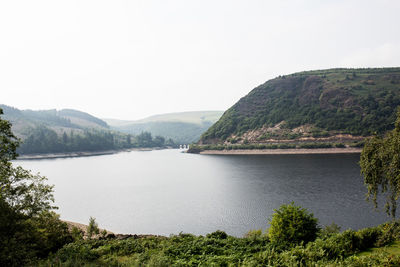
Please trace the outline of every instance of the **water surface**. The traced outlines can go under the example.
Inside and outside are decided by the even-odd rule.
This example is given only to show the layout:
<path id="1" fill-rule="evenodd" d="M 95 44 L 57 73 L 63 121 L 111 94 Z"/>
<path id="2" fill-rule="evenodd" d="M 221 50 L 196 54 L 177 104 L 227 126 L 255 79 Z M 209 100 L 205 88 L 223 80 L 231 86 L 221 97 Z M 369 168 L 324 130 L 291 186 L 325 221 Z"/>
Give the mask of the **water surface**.
<path id="1" fill-rule="evenodd" d="M 202 155 L 181 153 L 177 150 L 159 150 L 157 151 L 137 151 L 89 157 L 36 160 L 17 160 L 17 164 L 48 177 L 50 183 L 55 185 L 55 197 L 62 219 L 83 223 L 87 223 L 90 215 L 95 217 L 100 226 L 118 233 L 146 233 L 166 235 L 187 232 L 198 234 L 204 234 L 220 229 L 232 235 L 241 236 L 251 229 L 266 229 L 273 210 L 284 204 L 292 202 L 306 208 L 318 218 L 321 225 L 326 225 L 334 222 L 344 229 L 351 228 L 356 229 L 379 224 L 390 219 L 383 213 L 374 211 L 372 204 L 365 201 L 366 190 L 361 177 L 358 165 L 359 154 L 293 155 Z"/>

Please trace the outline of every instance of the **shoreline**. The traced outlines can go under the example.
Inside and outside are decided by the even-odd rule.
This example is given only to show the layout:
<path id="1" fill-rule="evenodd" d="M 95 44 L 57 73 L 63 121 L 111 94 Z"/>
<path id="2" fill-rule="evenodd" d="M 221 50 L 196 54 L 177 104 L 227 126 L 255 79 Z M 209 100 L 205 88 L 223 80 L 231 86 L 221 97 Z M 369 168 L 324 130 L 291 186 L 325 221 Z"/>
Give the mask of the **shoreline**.
<path id="1" fill-rule="evenodd" d="M 165 238 L 167 237 L 162 235 L 146 234 L 126 234 L 116 233 L 103 228 L 99 228 L 99 232 L 101 233 L 93 235 L 93 239 L 101 239 L 99 238 L 114 239 L 121 240 L 129 238 L 145 238 L 158 237 Z M 83 239 L 88 239 L 87 232 L 88 225 L 86 224 L 65 220 L 60 220 L 65 223 L 66 223 L 69 231 L 71 232 L 74 227 L 78 228 L 82 233 L 83 235 Z M 106 235 L 102 237 L 101 232 L 105 230 L 106 231 Z"/>
<path id="2" fill-rule="evenodd" d="M 344 154 L 361 153 L 362 149 L 360 148 L 323 148 L 307 149 L 301 148 L 299 149 L 248 149 L 226 150 L 205 150 L 200 152 L 199 154 L 206 155 L 275 155 L 296 154 Z"/>
<path id="3" fill-rule="evenodd" d="M 47 159 L 67 158 L 76 157 L 83 157 L 94 156 L 107 155 L 116 154 L 121 152 L 142 151 L 149 151 L 163 149 L 165 148 L 129 148 L 131 149 L 111 150 L 104 151 L 80 152 L 55 153 L 33 154 L 27 154 L 18 156 L 16 160 L 26 160 Z"/>

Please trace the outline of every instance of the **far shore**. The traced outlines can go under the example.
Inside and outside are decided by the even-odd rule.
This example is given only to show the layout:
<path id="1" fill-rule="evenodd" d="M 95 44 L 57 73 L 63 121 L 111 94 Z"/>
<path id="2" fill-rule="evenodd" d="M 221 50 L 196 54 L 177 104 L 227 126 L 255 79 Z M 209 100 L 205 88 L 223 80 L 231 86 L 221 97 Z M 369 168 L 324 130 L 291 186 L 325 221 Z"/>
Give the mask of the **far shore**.
<path id="1" fill-rule="evenodd" d="M 362 149 L 360 148 L 318 148 L 314 149 L 248 149 L 226 150 L 209 150 L 201 151 L 200 154 L 209 155 L 275 155 L 280 154 L 278 155 L 291 154 L 326 154 L 357 153 L 361 153 Z"/>
<path id="2" fill-rule="evenodd" d="M 97 151 L 77 152 L 59 153 L 55 153 L 33 154 L 25 154 L 18 156 L 17 160 L 44 159 L 66 158 L 73 157 L 83 157 L 92 156 L 107 155 L 114 154 L 122 152 L 139 151 L 149 151 L 163 149 L 165 148 L 153 147 L 155 148 L 134 148 L 117 150 Z"/>

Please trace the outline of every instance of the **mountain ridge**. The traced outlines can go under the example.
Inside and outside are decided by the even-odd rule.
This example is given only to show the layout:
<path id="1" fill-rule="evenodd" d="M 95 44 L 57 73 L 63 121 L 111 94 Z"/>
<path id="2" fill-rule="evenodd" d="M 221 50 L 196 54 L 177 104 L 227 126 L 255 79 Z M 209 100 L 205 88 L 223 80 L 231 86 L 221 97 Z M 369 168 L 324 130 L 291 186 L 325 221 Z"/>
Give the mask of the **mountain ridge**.
<path id="1" fill-rule="evenodd" d="M 374 68 L 356 69 L 336 68 L 324 70 L 305 71 L 277 77 L 267 81 L 249 92 L 223 114 L 221 118 L 202 135 L 199 144 L 244 143 L 248 142 L 259 143 L 265 143 L 282 140 L 296 140 L 302 137 L 330 136 L 340 134 L 348 134 L 356 136 L 366 136 L 376 133 L 382 133 L 393 128 L 397 108 L 400 104 L 400 68 Z M 252 131 L 258 131 L 251 141 L 246 136 Z"/>

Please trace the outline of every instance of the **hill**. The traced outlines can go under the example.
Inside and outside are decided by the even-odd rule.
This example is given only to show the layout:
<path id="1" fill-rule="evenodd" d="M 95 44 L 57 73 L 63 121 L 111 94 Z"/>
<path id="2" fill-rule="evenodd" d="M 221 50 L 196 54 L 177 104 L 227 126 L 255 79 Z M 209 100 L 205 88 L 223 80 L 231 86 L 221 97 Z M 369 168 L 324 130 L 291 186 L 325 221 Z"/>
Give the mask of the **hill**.
<path id="1" fill-rule="evenodd" d="M 335 141 L 339 139 L 347 141 L 361 140 L 365 136 L 375 133 L 383 133 L 393 128 L 396 114 L 396 109 L 400 104 L 400 68 L 373 68 L 369 69 L 333 69 L 301 72 L 278 77 L 268 81 L 254 89 L 225 112 L 221 118 L 201 136 L 199 144 L 234 144 L 288 142 Z"/>
<path id="2" fill-rule="evenodd" d="M 174 146 L 173 142 L 162 137 L 157 136 L 153 138 L 150 133 L 145 132 L 135 136 L 110 129 L 109 125 L 104 121 L 87 113 L 76 110 L 69 109 L 55 110 L 56 109 L 35 111 L 31 110 L 21 110 L 5 105 L 0 105 L 4 113 L 3 119 L 9 120 L 12 124 L 12 129 L 15 135 L 22 140 L 18 153 L 23 154 L 57 153 L 80 152 L 94 152 L 127 148 L 142 147 L 153 147 Z"/>
<path id="3" fill-rule="evenodd" d="M 103 119 L 114 129 L 126 133 L 136 135 L 146 131 L 154 135 L 159 135 L 167 138 L 171 138 L 175 143 L 186 144 L 196 142 L 200 137 L 200 135 L 204 132 L 214 123 L 220 118 L 223 112 L 221 111 L 194 111 L 192 112 L 185 112 L 164 114 L 152 116 L 141 120 L 133 121 L 127 121 L 111 119 Z"/>
<path id="4" fill-rule="evenodd" d="M 8 120 L 12 123 L 14 132 L 19 138 L 25 139 L 29 134 L 32 129 L 40 126 L 49 128 L 59 133 L 64 131 L 68 133 L 73 130 L 80 132 L 86 129 L 110 129 L 106 122 L 87 113 L 70 109 L 63 109 L 58 111 L 55 109 L 33 111 L 35 110 L 21 110 L 5 105 L 0 104 L 0 108 L 4 111 L 4 119 Z"/>

